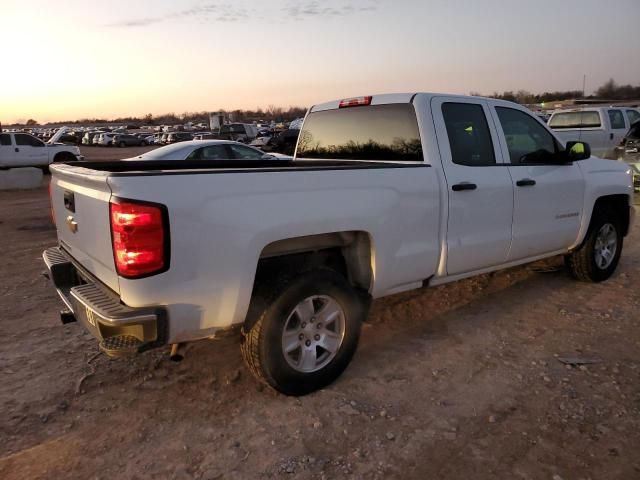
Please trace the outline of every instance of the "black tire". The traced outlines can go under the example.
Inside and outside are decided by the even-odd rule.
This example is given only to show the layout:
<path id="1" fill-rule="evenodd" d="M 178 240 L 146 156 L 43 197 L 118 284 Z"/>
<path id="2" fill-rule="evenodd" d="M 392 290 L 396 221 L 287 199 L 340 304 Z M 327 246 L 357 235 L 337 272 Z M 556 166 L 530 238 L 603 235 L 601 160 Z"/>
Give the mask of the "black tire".
<path id="1" fill-rule="evenodd" d="M 618 265 L 623 246 L 623 239 L 621 223 L 619 217 L 615 212 L 608 209 L 599 209 L 594 212 L 585 240 L 582 245 L 576 250 L 565 257 L 565 263 L 572 276 L 578 280 L 588 282 L 600 282 L 606 280 L 611 277 Z M 598 235 L 606 225 L 611 225 L 614 229 L 616 240 L 616 250 L 610 263 L 604 267 L 600 266 L 596 259 Z"/>
<path id="2" fill-rule="evenodd" d="M 126 143 L 123 141 L 122 141 L 117 145 L 121 148 L 122 148 L 126 147 Z"/>
<path id="3" fill-rule="evenodd" d="M 261 382 L 284 394 L 297 396 L 307 394 L 327 386 L 340 376 L 348 365 L 357 348 L 361 325 L 367 314 L 369 302 L 367 297 L 359 292 L 347 282 L 343 276 L 330 269 L 320 269 L 307 272 L 287 280 L 283 279 L 275 286 L 271 285 L 266 289 L 256 288 L 247 319 L 251 329 L 245 332 L 241 348 L 246 365 L 255 377 Z M 295 307 L 309 297 L 319 295 L 326 296 L 336 301 L 344 314 L 344 337 L 334 356 L 324 367 L 312 372 L 302 372 L 292 367 L 287 360 L 282 345 L 282 337 L 287 320 Z"/>

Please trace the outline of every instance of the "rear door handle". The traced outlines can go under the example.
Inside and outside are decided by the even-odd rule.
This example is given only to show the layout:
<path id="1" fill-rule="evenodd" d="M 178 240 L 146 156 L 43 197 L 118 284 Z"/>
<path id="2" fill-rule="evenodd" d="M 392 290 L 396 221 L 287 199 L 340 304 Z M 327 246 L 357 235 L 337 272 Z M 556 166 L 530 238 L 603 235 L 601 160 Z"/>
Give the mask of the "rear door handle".
<path id="1" fill-rule="evenodd" d="M 465 182 L 460 182 L 462 183 L 455 184 L 452 186 L 452 190 L 455 191 L 474 190 L 478 187 L 475 183 Z"/>
<path id="2" fill-rule="evenodd" d="M 15 150 L 15 152 L 19 152 L 20 151 L 19 148 L 16 147 Z"/>
<path id="3" fill-rule="evenodd" d="M 611 141 L 614 137 L 614 134 L 612 133 L 610 133 L 609 138 Z"/>
<path id="4" fill-rule="evenodd" d="M 516 182 L 516 185 L 520 187 L 527 186 L 532 186 L 536 185 L 536 181 L 532 179 L 521 179 Z"/>

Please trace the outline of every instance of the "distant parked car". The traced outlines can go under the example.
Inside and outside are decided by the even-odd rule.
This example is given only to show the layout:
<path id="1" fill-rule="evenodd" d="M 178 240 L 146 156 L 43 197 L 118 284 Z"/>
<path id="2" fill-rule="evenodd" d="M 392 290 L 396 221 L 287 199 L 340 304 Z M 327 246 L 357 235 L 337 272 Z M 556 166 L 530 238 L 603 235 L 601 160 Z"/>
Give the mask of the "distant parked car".
<path id="1" fill-rule="evenodd" d="M 117 134 L 115 133 L 108 132 L 104 132 L 99 135 L 98 138 L 97 144 L 103 146 L 111 146 L 114 144 L 113 139 Z"/>
<path id="2" fill-rule="evenodd" d="M 575 141 L 579 140 L 589 143 L 592 153 L 596 156 L 603 158 L 616 158 L 614 150 L 620 143 L 630 125 L 628 114 L 625 110 L 632 111 L 636 110 L 619 107 L 585 107 L 576 109 L 558 110 L 554 112 L 548 121 L 548 125 L 563 142 Z"/>
<path id="3" fill-rule="evenodd" d="M 166 141 L 168 144 L 181 142 L 188 141 L 193 139 L 193 135 L 191 133 L 185 132 L 172 132 L 168 134 Z"/>
<path id="4" fill-rule="evenodd" d="M 220 126 L 219 139 L 239 141 L 243 143 L 248 143 L 257 137 L 258 132 L 256 126 L 252 124 L 238 123 L 233 123 Z"/>
<path id="5" fill-rule="evenodd" d="M 289 129 L 282 132 L 276 136 L 272 137 L 269 143 L 269 150 L 272 151 L 277 152 L 288 155 L 293 155 L 296 145 L 300 130 L 296 129 Z"/>
<path id="6" fill-rule="evenodd" d="M 82 140 L 82 145 L 86 145 L 89 146 L 94 145 L 94 138 L 99 137 L 99 135 L 104 132 L 98 131 L 88 131 L 83 135 Z"/>
<path id="7" fill-rule="evenodd" d="M 193 140 L 165 146 L 125 160 L 225 160 L 234 159 L 253 160 L 276 159 L 290 159 L 291 157 L 283 155 L 273 154 L 268 154 L 256 148 L 251 147 L 238 142 L 222 140 Z"/>
<path id="8" fill-rule="evenodd" d="M 219 135 L 215 133 L 211 132 L 204 132 L 194 135 L 194 136 L 193 140 L 210 140 L 219 139 Z"/>
<path id="9" fill-rule="evenodd" d="M 143 140 L 139 137 L 135 135 L 129 134 L 115 134 L 112 139 L 112 144 L 120 147 L 135 146 L 139 146 L 143 144 Z"/>
<path id="10" fill-rule="evenodd" d="M 49 142 L 45 143 L 36 137 L 30 134 L 18 132 L 14 133 L 0 133 L 0 168 L 24 167 L 29 166 L 41 167 L 45 168 L 50 164 L 54 162 L 64 162 L 80 160 L 84 158 L 81 154 L 77 146 L 69 146 L 58 142 L 59 138 L 64 135 L 64 128 L 61 128 L 59 133 L 52 136 Z"/>
<path id="11" fill-rule="evenodd" d="M 616 150 L 618 159 L 622 160 L 631 166 L 634 180 L 634 189 L 636 192 L 640 192 L 640 120 L 632 125 L 621 142 L 620 146 Z"/>
<path id="12" fill-rule="evenodd" d="M 141 144 L 144 145 L 151 145 L 155 143 L 155 138 L 153 133 L 140 133 L 136 134 L 136 136 L 141 139 Z"/>

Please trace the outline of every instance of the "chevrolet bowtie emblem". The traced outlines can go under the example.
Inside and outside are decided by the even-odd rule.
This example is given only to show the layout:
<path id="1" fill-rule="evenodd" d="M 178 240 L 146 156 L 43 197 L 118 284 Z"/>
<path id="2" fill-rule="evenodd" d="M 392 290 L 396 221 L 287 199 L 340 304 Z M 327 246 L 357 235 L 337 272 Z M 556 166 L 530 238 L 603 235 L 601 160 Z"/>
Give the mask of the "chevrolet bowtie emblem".
<path id="1" fill-rule="evenodd" d="M 69 215 L 66 219 L 66 223 L 69 229 L 72 233 L 76 233 L 78 229 L 78 223 L 75 221 L 73 216 Z"/>

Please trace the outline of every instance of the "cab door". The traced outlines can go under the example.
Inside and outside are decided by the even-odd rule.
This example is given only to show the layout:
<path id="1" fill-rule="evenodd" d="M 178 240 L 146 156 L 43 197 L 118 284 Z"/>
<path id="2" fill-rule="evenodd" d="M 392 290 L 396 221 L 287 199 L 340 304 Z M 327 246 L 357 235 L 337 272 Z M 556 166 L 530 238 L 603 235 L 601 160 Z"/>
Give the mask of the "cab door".
<path id="1" fill-rule="evenodd" d="M 504 263 L 507 259 L 511 241 L 511 227 L 513 208 L 513 188 L 508 168 L 504 163 L 496 131 L 492 121 L 486 100 L 460 97 L 434 97 L 430 102 L 448 195 L 448 216 L 446 240 L 446 269 L 449 276 L 482 269 Z"/>
<path id="2" fill-rule="evenodd" d="M 20 133 L 14 134 L 16 150 L 21 165 L 36 166 L 48 165 L 48 152 L 46 146 L 42 141 L 31 135 Z"/>
<path id="3" fill-rule="evenodd" d="M 0 166 L 5 167 L 14 166 L 16 160 L 15 156 L 16 154 L 12 139 L 12 135 L 8 133 L 0 133 Z"/>
<path id="4" fill-rule="evenodd" d="M 544 125 L 525 110 L 511 104 L 491 102 L 491 111 L 500 134 L 500 143 L 504 158 L 509 160 L 508 170 L 513 183 L 514 199 L 512 246 L 507 260 L 513 261 L 568 249 L 577 239 L 583 210 L 585 182 L 580 168 L 574 163 L 561 163 L 562 158 L 560 154 L 562 148 Z"/>

